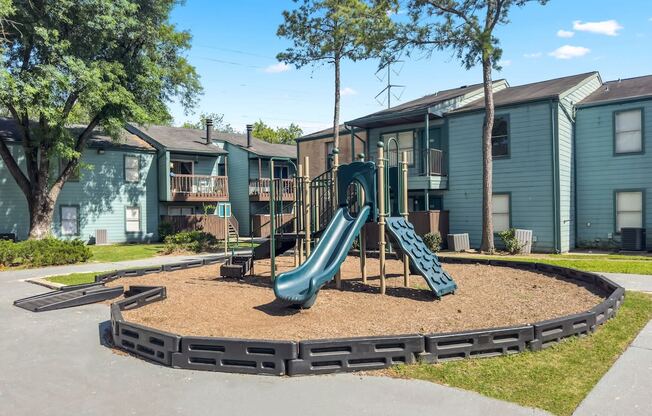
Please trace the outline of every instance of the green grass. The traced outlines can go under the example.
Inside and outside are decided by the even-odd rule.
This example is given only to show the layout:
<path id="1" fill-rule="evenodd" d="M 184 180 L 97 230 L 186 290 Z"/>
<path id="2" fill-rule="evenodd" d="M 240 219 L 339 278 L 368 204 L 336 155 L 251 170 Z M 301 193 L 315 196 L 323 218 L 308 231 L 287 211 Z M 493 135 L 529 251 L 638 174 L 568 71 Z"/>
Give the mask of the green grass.
<path id="1" fill-rule="evenodd" d="M 163 244 L 117 244 L 113 245 L 99 245 L 89 246 L 93 254 L 90 261 L 97 262 L 112 262 L 150 258 L 162 254 L 159 252 L 163 249 Z"/>
<path id="2" fill-rule="evenodd" d="M 464 254 L 460 257 L 467 257 L 487 259 L 497 259 L 509 261 L 517 261 L 536 262 L 572 268 L 585 271 L 612 273 L 641 274 L 652 275 L 652 257 L 619 255 L 615 254 L 607 255 L 596 254 L 580 255 L 567 254 L 542 256 L 536 255 L 526 257 L 522 256 L 511 256 L 503 255 L 495 256 L 468 254 Z M 446 257 L 446 253 L 442 253 L 442 257 Z"/>
<path id="3" fill-rule="evenodd" d="M 55 283 L 66 285 L 76 285 L 80 284 L 93 283 L 96 275 L 100 273 L 90 272 L 92 273 L 78 273 L 66 275 L 56 276 L 45 278 L 49 281 Z"/>
<path id="4" fill-rule="evenodd" d="M 634 292 L 627 292 L 625 301 L 616 317 L 602 326 L 592 335 L 582 338 L 572 338 L 540 352 L 526 352 L 510 356 L 482 359 L 472 359 L 433 365 L 429 364 L 404 365 L 390 369 L 390 374 L 399 377 L 420 379 L 478 392 L 487 396 L 549 411 L 558 415 L 570 415 L 588 393 L 652 317 L 652 296 Z"/>

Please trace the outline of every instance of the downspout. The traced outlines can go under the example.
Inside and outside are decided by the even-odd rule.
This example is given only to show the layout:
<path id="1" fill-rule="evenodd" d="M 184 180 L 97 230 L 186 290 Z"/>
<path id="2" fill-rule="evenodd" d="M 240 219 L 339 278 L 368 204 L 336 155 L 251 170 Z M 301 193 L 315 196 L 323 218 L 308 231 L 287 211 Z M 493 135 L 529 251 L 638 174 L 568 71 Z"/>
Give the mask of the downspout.
<path id="1" fill-rule="evenodd" d="M 559 139 L 556 119 L 557 115 L 557 111 L 556 104 L 559 104 L 554 100 L 549 101 L 551 120 L 552 151 L 553 195 L 553 248 L 556 253 L 561 252 L 560 236 L 561 232 L 559 205 L 560 194 L 559 183 L 559 162 L 558 143 Z"/>
<path id="2" fill-rule="evenodd" d="M 572 163 L 571 176 L 572 174 L 572 187 L 571 191 L 573 195 L 573 231 L 575 246 L 577 246 L 578 238 L 578 214 L 577 177 L 577 165 L 576 142 L 576 115 L 575 119 L 562 104 L 561 108 L 571 124 L 571 141 Z M 569 243 L 569 249 L 576 247 L 570 247 L 570 241 Z"/>

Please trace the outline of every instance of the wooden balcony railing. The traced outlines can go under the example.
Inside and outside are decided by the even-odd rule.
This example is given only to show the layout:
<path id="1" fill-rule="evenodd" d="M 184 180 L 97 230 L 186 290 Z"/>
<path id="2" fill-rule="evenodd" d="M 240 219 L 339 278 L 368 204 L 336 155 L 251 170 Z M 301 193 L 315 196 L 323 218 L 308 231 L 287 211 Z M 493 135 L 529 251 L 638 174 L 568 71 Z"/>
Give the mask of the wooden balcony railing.
<path id="1" fill-rule="evenodd" d="M 177 201 L 228 201 L 229 197 L 228 180 L 227 176 L 184 175 L 181 174 L 176 174 L 171 177 L 171 190 L 172 200 Z"/>
<path id="2" fill-rule="evenodd" d="M 267 178 L 263 178 L 259 179 L 251 179 L 249 183 L 249 194 L 251 200 L 260 201 L 269 201 L 270 195 L 271 179 Z M 294 179 L 275 179 L 275 189 L 276 197 L 282 197 L 282 200 L 286 201 L 290 201 L 294 199 L 295 191 L 295 183 Z"/>

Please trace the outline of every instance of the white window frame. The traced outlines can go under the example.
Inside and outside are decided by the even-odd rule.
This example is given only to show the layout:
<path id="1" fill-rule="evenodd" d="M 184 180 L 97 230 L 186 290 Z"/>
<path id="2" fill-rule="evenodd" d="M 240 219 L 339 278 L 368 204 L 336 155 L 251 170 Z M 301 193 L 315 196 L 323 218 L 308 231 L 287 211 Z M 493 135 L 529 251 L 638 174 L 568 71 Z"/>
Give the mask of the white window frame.
<path id="1" fill-rule="evenodd" d="M 77 205 L 60 205 L 60 219 L 61 223 L 60 230 L 62 236 L 79 236 L 80 234 L 79 226 L 80 224 L 79 218 L 80 214 L 80 207 Z M 75 214 L 74 219 L 65 219 L 64 211 L 69 209 L 74 210 Z M 69 222 L 74 220 L 74 232 L 67 232 L 64 224 Z"/>
<path id="2" fill-rule="evenodd" d="M 618 235 L 621 231 L 622 227 L 622 220 L 619 218 L 621 214 L 634 214 L 638 213 L 640 216 L 640 223 L 635 225 L 625 225 L 625 228 L 632 227 L 644 227 L 645 219 L 645 192 L 642 190 L 617 190 L 615 193 L 615 200 L 614 204 L 615 210 L 615 230 Z M 640 207 L 635 207 L 638 209 L 633 209 L 629 207 L 620 207 L 620 194 L 640 194 Z"/>
<path id="3" fill-rule="evenodd" d="M 614 124 L 613 128 L 614 134 L 614 155 L 640 154 L 644 152 L 644 131 L 643 108 L 635 108 L 631 109 L 615 111 L 613 120 Z M 638 149 L 630 150 L 618 150 L 619 145 L 618 145 L 620 136 L 632 133 L 638 133 Z M 618 118 L 622 115 L 636 113 L 639 124 L 637 129 L 629 129 L 619 128 Z"/>
<path id="4" fill-rule="evenodd" d="M 125 232 L 130 233 L 138 233 L 142 231 L 141 222 L 141 210 L 140 206 L 126 206 L 125 209 Z M 138 219 L 129 219 L 129 210 L 137 210 L 138 215 Z M 137 223 L 138 227 L 137 230 L 130 229 L 129 224 Z"/>
<path id="5" fill-rule="evenodd" d="M 492 222 L 494 226 L 494 233 L 498 233 L 506 230 L 512 228 L 511 217 L 511 193 L 494 193 L 492 196 Z M 495 200 L 496 197 L 507 197 L 507 211 L 500 211 L 496 209 L 496 205 Z M 509 225 L 505 228 L 496 228 L 496 216 L 504 216 L 507 215 L 507 223 Z"/>
<path id="6" fill-rule="evenodd" d="M 140 160 L 139 156 L 135 155 L 124 155 L 124 178 L 125 182 L 130 183 L 138 183 L 141 181 L 140 164 Z M 136 168 L 129 167 L 128 160 L 136 160 Z M 133 172 L 135 168 L 136 179 L 130 179 L 129 172 Z"/>

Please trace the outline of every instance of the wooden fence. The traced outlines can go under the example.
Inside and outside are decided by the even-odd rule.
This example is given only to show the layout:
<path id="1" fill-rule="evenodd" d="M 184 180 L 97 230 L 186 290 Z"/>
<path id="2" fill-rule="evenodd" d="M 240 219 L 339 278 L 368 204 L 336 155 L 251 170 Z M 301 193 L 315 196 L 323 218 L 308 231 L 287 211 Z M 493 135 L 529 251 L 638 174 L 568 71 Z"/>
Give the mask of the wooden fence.
<path id="1" fill-rule="evenodd" d="M 217 217 L 216 215 L 196 215 L 168 216 L 165 215 L 160 217 L 162 222 L 169 222 L 172 226 L 173 232 L 190 231 L 203 231 L 212 235 L 221 240 L 225 239 L 224 230 L 224 218 Z M 237 222 L 233 221 L 231 216 L 229 220 L 239 234 Z"/>

